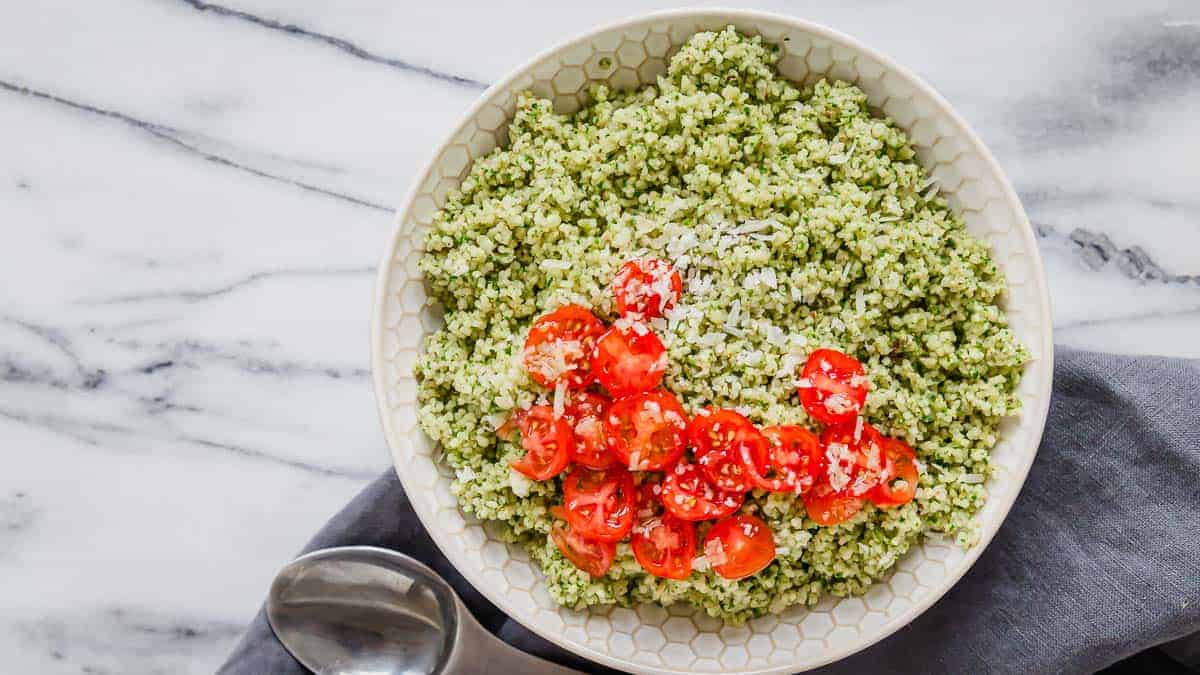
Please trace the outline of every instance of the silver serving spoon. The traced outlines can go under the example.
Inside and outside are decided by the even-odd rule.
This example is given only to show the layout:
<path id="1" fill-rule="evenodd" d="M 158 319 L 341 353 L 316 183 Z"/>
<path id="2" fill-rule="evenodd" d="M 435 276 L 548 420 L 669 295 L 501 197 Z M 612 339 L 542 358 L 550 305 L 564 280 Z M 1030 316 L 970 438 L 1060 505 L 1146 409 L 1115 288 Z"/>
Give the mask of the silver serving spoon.
<path id="1" fill-rule="evenodd" d="M 483 628 L 466 609 L 449 584 L 428 567 L 406 555 L 380 548 L 360 546 L 323 549 L 304 555 L 281 569 L 272 585 L 267 603 L 267 615 L 270 625 L 285 648 L 305 666 L 319 675 L 413 675 L 500 674 L 561 675 L 578 673 L 510 647 Z"/>

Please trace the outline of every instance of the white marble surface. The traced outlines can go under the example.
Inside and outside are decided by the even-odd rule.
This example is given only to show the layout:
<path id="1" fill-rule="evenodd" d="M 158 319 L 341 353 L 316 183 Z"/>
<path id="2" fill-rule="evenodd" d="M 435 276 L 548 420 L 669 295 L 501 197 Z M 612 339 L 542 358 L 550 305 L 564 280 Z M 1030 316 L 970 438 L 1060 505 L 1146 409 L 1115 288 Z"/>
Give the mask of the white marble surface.
<path id="1" fill-rule="evenodd" d="M 374 266 L 391 228 L 390 210 L 434 145 L 484 86 L 540 49 L 589 26 L 666 5 L 618 0 L 601 3 L 394 3 L 366 0 L 327 3 L 260 0 L 52 1 L 0 5 L 0 449 L 0 659 L 6 672 L 71 673 L 211 672 L 255 609 L 273 573 L 331 513 L 388 464 L 369 385 L 366 333 Z M 1057 342 L 1113 351 L 1200 355 L 1200 4 L 1011 1 L 989 8 L 948 0 L 910 4 L 826 0 L 806 3 L 762 2 L 756 6 L 810 18 L 857 36 L 908 65 L 943 91 L 991 145 L 1039 226 L 1053 295 Z"/>

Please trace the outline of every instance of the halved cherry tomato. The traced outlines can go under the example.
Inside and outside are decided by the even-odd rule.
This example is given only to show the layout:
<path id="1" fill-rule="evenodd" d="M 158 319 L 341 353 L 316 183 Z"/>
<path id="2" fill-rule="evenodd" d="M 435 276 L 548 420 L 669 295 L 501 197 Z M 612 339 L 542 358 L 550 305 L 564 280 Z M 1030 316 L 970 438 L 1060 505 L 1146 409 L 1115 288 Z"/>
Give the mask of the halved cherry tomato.
<path id="1" fill-rule="evenodd" d="M 523 361 L 532 378 L 543 386 L 553 387 L 562 379 L 569 388 L 583 388 L 595 379 L 591 369 L 591 359 L 597 339 L 605 330 L 603 323 L 584 307 L 577 305 L 566 305 L 537 319 L 531 327 L 523 349 Z"/>
<path id="2" fill-rule="evenodd" d="M 751 459 L 765 453 L 768 447 L 768 440 L 747 418 L 733 410 L 722 409 L 718 410 L 703 410 L 696 415 L 689 425 L 688 434 L 697 462 L 714 485 L 728 491 L 746 491 L 754 487 L 752 473 L 747 464 Z"/>
<path id="3" fill-rule="evenodd" d="M 612 284 L 618 311 L 622 315 L 633 313 L 648 318 L 659 316 L 677 302 L 681 294 L 682 282 L 680 275 L 669 263 L 655 258 L 633 259 L 625 263 L 616 274 Z"/>
<path id="4" fill-rule="evenodd" d="M 611 566 L 615 553 L 615 543 L 589 540 L 577 533 L 567 524 L 557 521 L 552 525 L 551 537 L 559 550 L 573 565 L 594 577 L 602 577 Z"/>
<path id="5" fill-rule="evenodd" d="M 609 408 L 605 421 L 613 451 L 630 470 L 654 471 L 661 470 L 675 462 L 685 451 L 687 421 L 685 412 L 673 394 L 661 389 L 616 400 Z"/>
<path id="6" fill-rule="evenodd" d="M 865 404 L 869 386 L 862 364 L 852 357 L 833 349 L 818 349 L 811 353 L 801 373 L 799 396 L 805 409 L 811 417 L 826 424 L 835 424 L 853 421 Z"/>
<path id="7" fill-rule="evenodd" d="M 757 517 L 743 514 L 717 522 L 705 536 L 703 550 L 713 570 L 719 575 L 728 579 L 740 579 L 758 573 L 774 560 L 776 552 L 773 534 L 767 524 Z"/>
<path id="8" fill-rule="evenodd" d="M 598 394 L 586 391 L 573 393 L 569 402 L 565 409 L 563 417 L 574 431 L 575 440 L 570 461 L 595 469 L 603 469 L 618 463 L 618 459 L 611 450 L 604 418 L 611 401 L 607 398 Z"/>
<path id="9" fill-rule="evenodd" d="M 681 461 L 672 468 L 666 471 L 662 484 L 661 502 L 668 512 L 683 520 L 697 521 L 721 518 L 733 513 L 742 505 L 745 493 L 738 491 L 725 491 L 713 485 L 707 477 L 696 464 Z"/>
<path id="10" fill-rule="evenodd" d="M 665 348 L 661 341 L 643 322 L 620 319 L 597 340 L 592 358 L 591 370 L 600 383 L 614 397 L 626 396 L 654 389 L 661 382 L 667 366 L 668 358 Z"/>
<path id="11" fill-rule="evenodd" d="M 856 497 L 837 492 L 826 482 L 822 481 L 817 483 L 814 487 L 802 496 L 803 501 L 809 518 L 821 526 L 831 526 L 848 520 L 860 511 L 865 501 L 863 498 Z"/>
<path id="12" fill-rule="evenodd" d="M 565 516 L 574 531 L 586 538 L 599 541 L 614 542 L 623 538 L 633 526 L 636 507 L 636 493 L 632 477 L 624 467 L 614 467 L 603 470 L 595 470 L 577 466 L 565 479 L 563 485 Z"/>
<path id="13" fill-rule="evenodd" d="M 526 456 L 509 464 L 512 468 L 534 480 L 546 480 L 558 474 L 566 468 L 573 450 L 574 438 L 569 425 L 563 419 L 555 419 L 552 407 L 543 405 L 533 407 L 518 414 L 517 424 L 521 432 L 522 445 L 526 451 Z"/>
<path id="14" fill-rule="evenodd" d="M 919 481 L 919 473 L 917 468 L 915 452 L 909 445 L 898 439 L 886 437 L 883 440 L 883 448 L 888 460 L 890 471 L 868 496 L 876 505 L 885 508 L 901 505 L 913 500 Z"/>
<path id="15" fill-rule="evenodd" d="M 680 580 L 688 578 L 692 571 L 692 564 L 696 550 L 696 536 L 694 524 L 665 513 L 662 517 L 654 517 L 643 521 L 634 527 L 631 539 L 631 547 L 634 555 L 643 568 L 655 576 Z"/>
<path id="16" fill-rule="evenodd" d="M 854 497 L 863 497 L 880 483 L 890 470 L 888 459 L 883 446 L 883 436 L 871 425 L 863 422 L 860 427 L 856 424 L 828 426 L 821 436 L 821 445 L 827 460 L 826 480 L 835 491 Z"/>
<path id="17" fill-rule="evenodd" d="M 761 433 L 769 440 L 768 448 L 758 455 L 753 455 L 747 466 L 757 487 L 769 491 L 802 494 L 810 489 L 825 470 L 826 458 L 818 437 L 809 430 L 793 425 L 781 425 L 764 428 Z"/>

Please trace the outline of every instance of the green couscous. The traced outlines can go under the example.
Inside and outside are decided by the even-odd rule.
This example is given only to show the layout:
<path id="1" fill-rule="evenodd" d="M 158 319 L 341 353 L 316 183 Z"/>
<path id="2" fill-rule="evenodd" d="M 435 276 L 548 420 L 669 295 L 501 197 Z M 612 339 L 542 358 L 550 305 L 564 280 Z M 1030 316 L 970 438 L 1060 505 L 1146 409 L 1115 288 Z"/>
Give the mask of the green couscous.
<path id="1" fill-rule="evenodd" d="M 863 593 L 928 533 L 940 533 L 970 546 L 1000 420 L 1019 411 L 1014 391 L 1028 354 L 1009 329 L 999 302 L 1006 283 L 984 244 L 970 235 L 918 163 L 906 135 L 888 120 L 871 116 L 863 91 L 847 83 L 822 80 L 802 90 L 774 69 L 775 47 L 729 30 L 696 34 L 673 56 L 657 84 L 626 93 L 593 87 L 590 104 L 572 115 L 555 114 L 548 101 L 522 95 L 505 146 L 480 159 L 434 220 L 420 265 L 444 314 L 446 326 L 428 337 L 418 365 L 420 422 L 457 476 L 453 488 L 464 511 L 491 522 L 536 561 L 556 602 L 574 607 L 608 603 L 687 603 L 734 622 L 823 597 Z M 669 260 L 684 276 L 679 305 L 653 322 L 670 356 L 664 383 L 690 414 L 706 406 L 734 408 L 757 424 L 811 423 L 796 397 L 797 370 L 811 349 L 828 346 L 855 355 L 866 368 L 872 390 L 864 415 L 871 425 L 915 447 L 921 471 L 915 500 L 895 509 L 867 506 L 849 521 L 830 527 L 817 527 L 795 495 L 753 491 L 740 509 L 769 523 L 777 544 L 776 560 L 755 576 L 731 582 L 703 568 L 682 581 L 646 574 L 623 542 L 608 573 L 596 580 L 570 564 L 549 540 L 550 508 L 561 499 L 561 478 L 532 482 L 508 467 L 523 452 L 519 443 L 499 439 L 496 430 L 512 413 L 548 395 L 521 366 L 521 349 L 534 318 L 571 302 L 584 305 L 608 321 L 615 315 L 608 283 L 624 261 L 643 254 Z"/>

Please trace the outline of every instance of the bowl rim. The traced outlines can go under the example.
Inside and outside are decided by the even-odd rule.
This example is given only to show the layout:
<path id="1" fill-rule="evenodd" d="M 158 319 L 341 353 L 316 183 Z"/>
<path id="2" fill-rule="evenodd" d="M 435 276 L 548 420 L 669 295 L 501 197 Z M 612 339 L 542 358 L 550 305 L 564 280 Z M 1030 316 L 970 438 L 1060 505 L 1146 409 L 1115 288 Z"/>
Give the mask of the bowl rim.
<path id="1" fill-rule="evenodd" d="M 1033 447 L 1010 475 L 1019 481 L 1004 496 L 995 522 L 965 554 L 961 566 L 934 589 L 888 622 L 885 629 L 874 635 L 822 653 L 821 657 L 804 665 L 776 666 L 736 671 L 744 675 L 769 675 L 814 669 L 840 660 L 876 644 L 912 622 L 945 595 L 971 569 L 998 532 L 1019 495 L 1038 452 L 1049 410 L 1054 361 L 1050 300 L 1043 262 L 1031 223 L 1006 173 L 984 142 L 955 108 L 928 82 L 887 55 L 849 35 L 807 19 L 767 11 L 719 7 L 693 7 L 647 12 L 604 23 L 556 42 L 506 72 L 504 76 L 481 92 L 424 162 L 395 211 L 392 221 L 393 228 L 377 271 L 369 328 L 372 379 L 378 413 L 396 474 L 407 491 L 400 465 L 404 462 L 392 440 L 396 434 L 391 425 L 388 407 L 388 387 L 384 373 L 382 317 L 385 309 L 393 256 L 401 239 L 404 219 L 437 161 L 458 134 L 498 92 L 510 86 L 516 79 L 560 50 L 608 32 L 639 23 L 685 19 L 717 18 L 734 22 L 770 22 L 845 44 L 876 60 L 883 68 L 903 75 L 957 124 L 998 183 L 1009 209 L 1018 216 L 1016 223 L 1031 261 L 1031 274 L 1027 282 L 1035 286 L 1040 308 L 1041 341 L 1036 358 L 1045 364 L 1043 379 L 1036 383 L 1034 408 L 1021 413 L 1034 423 L 1028 444 Z M 531 626 L 511 611 L 502 592 L 487 585 L 478 570 L 461 568 L 446 552 L 452 550 L 428 513 L 416 502 L 410 502 L 438 549 L 476 590 L 525 628 L 567 651 L 610 667 L 673 675 L 691 671 L 653 667 L 628 661 L 564 639 L 563 635 Z"/>

